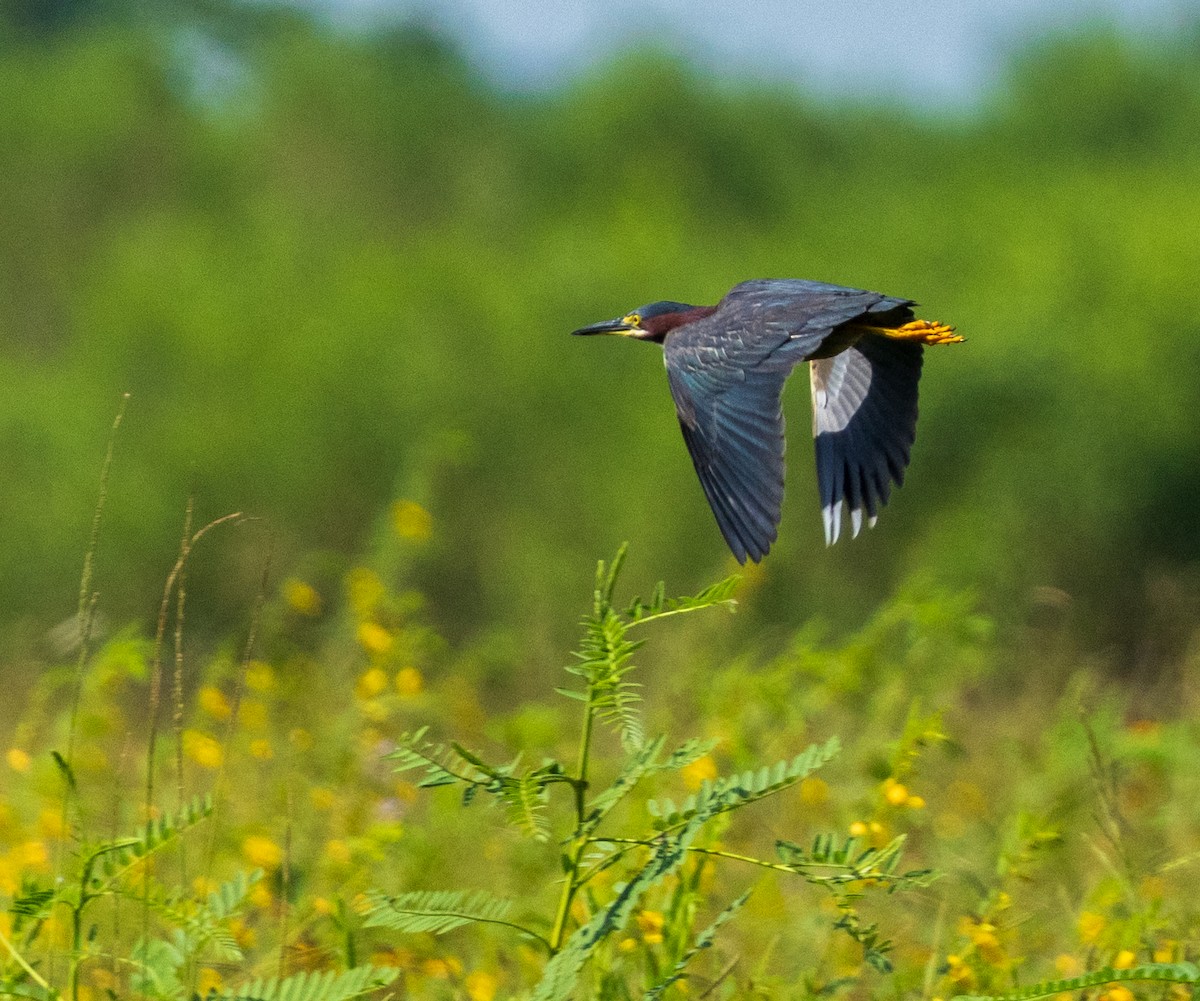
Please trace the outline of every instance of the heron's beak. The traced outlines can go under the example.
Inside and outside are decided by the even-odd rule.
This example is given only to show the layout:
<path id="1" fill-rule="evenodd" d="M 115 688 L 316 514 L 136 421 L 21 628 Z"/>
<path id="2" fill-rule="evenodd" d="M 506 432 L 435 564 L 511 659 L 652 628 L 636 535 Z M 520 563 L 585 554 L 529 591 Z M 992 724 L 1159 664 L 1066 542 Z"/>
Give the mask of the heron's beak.
<path id="1" fill-rule="evenodd" d="M 605 321 L 572 331 L 572 335 L 625 334 L 635 329 L 622 318 Z"/>

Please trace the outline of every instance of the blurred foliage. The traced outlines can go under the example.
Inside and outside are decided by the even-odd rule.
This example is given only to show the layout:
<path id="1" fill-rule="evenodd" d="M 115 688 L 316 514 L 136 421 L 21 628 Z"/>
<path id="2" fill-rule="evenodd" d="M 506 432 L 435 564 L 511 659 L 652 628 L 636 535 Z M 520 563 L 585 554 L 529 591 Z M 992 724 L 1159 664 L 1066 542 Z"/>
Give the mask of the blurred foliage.
<path id="1" fill-rule="evenodd" d="M 1185 1001 L 1199 976 L 1200 908 L 1191 882 L 1200 859 L 1200 768 L 1196 656 L 1172 664 L 1180 694 L 1146 715 L 1078 655 L 1048 656 L 1059 637 L 1046 634 L 1003 646 L 986 618 L 941 596 L 898 596 L 863 629 L 836 641 L 804 628 L 776 655 L 725 656 L 726 616 L 666 618 L 730 598 L 728 581 L 682 602 L 614 603 L 615 573 L 601 572 L 572 673 L 576 696 L 504 705 L 486 652 L 447 644 L 429 624 L 436 614 L 391 566 L 422 542 L 397 531 L 339 578 L 292 577 L 265 594 L 251 631 L 210 656 L 181 634 L 176 687 L 169 655 L 131 630 L 68 664 L 47 664 L 0 745 L 0 994 L 46 999 L 243 997 L 389 997 L 370 985 L 400 980 L 405 997 L 483 1001 L 519 996 L 781 998 L 943 997 L 1104 989 L 1103 1001 Z M 614 684 L 638 687 L 642 738 L 631 743 L 628 719 L 608 713 Z"/>
<path id="2" fill-rule="evenodd" d="M 710 79 L 658 51 L 637 51 L 546 96 L 507 96 L 483 81 L 453 50 L 416 28 L 343 35 L 284 8 L 205 0 L 150 19 L 98 0 L 49 8 L 12 2 L 0 10 L 0 376 L 1 510 L 0 609 L 27 640 L 50 608 L 67 612 L 104 433 L 121 392 L 132 392 L 96 574 L 110 615 L 121 621 L 151 610 L 191 490 L 201 518 L 237 509 L 265 516 L 270 527 L 195 565 L 207 620 L 219 631 L 247 604 L 270 547 L 279 567 L 315 550 L 351 554 L 384 529 L 395 496 L 415 497 L 439 526 L 410 569 L 454 638 L 519 623 L 561 649 L 579 568 L 623 537 L 635 540 L 635 560 L 683 583 L 718 576 L 728 559 L 682 446 L 656 351 L 636 344 L 572 342 L 566 331 L 658 297 L 709 303 L 748 276 L 808 276 L 911 296 L 970 337 L 964 350 L 929 354 L 912 475 L 873 534 L 825 553 L 820 544 L 802 379 L 787 395 L 793 459 L 780 543 L 758 576 L 756 600 L 739 629 L 785 635 L 798 618 L 817 611 L 837 630 L 858 626 L 880 599 L 917 580 L 975 594 L 1005 628 L 1065 615 L 1124 666 L 1159 667 L 1184 651 L 1200 596 L 1194 498 L 1200 488 L 1200 324 L 1194 307 L 1200 218 L 1200 27 L 1153 48 L 1102 33 L 1050 40 L 1023 53 L 986 107 L 952 121 L 892 108 L 821 105 L 785 88 Z"/>

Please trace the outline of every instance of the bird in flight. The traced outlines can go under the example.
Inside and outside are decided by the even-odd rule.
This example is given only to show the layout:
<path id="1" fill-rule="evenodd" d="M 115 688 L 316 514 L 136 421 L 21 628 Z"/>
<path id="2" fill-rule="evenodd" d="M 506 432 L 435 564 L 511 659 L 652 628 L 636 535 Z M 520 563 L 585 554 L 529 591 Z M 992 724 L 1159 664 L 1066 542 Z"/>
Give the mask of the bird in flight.
<path id="1" fill-rule="evenodd" d="M 620 317 L 574 330 L 575 335 L 614 334 L 662 344 L 669 384 L 684 437 L 703 488 L 723 536 L 739 562 L 762 560 L 776 539 L 784 491 L 784 419 L 780 402 L 784 384 L 796 364 L 809 362 L 818 483 L 827 546 L 839 540 L 845 507 L 856 537 L 864 522 L 873 527 L 880 507 L 887 503 L 892 483 L 902 484 L 915 436 L 923 346 L 962 342 L 952 326 L 914 318 L 911 300 L 809 280 L 771 279 L 739 283 L 715 306 L 696 306 L 670 301 L 653 302 Z"/>

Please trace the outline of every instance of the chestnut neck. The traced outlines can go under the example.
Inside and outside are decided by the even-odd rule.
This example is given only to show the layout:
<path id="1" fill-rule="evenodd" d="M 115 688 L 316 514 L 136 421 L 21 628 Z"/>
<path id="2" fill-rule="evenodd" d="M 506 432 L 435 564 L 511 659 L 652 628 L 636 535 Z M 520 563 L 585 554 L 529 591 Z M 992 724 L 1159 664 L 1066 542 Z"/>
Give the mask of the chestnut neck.
<path id="1" fill-rule="evenodd" d="M 680 310 L 646 318 L 642 322 L 643 333 L 638 338 L 662 344 L 669 332 L 681 326 L 707 317 L 713 314 L 717 307 L 713 306 L 689 306 Z"/>

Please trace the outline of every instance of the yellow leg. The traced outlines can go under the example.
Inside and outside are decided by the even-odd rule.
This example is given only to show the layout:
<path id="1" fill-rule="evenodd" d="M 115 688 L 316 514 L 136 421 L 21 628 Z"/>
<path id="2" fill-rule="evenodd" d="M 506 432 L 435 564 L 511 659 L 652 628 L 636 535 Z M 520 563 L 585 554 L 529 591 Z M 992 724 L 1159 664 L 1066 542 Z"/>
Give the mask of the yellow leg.
<path id="1" fill-rule="evenodd" d="M 872 333 L 899 340 L 913 340 L 925 344 L 934 345 L 960 343 L 965 339 L 956 334 L 954 327 L 935 321 L 917 319 L 896 328 L 865 327 L 864 329 Z"/>

